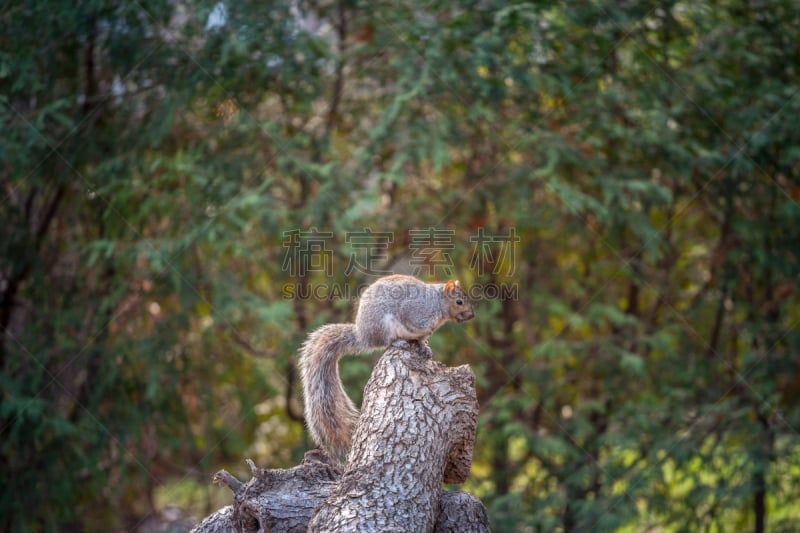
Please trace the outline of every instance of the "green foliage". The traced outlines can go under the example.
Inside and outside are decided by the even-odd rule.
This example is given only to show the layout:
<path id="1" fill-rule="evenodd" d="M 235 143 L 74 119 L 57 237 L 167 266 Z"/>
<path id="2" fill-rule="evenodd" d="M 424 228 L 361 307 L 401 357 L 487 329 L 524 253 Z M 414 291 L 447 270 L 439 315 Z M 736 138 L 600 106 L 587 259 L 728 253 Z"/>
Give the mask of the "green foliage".
<path id="1" fill-rule="evenodd" d="M 444 327 L 430 342 L 445 362 L 473 365 L 482 409 L 470 489 L 483 498 L 498 531 L 796 530 L 800 415 L 800 306 L 800 135 L 793 118 L 800 114 L 800 10 L 790 0 L 705 2 L 377 2 L 341 2 L 10 3 L 0 10 L 0 217 L 0 476 L 0 530 L 129 529 L 174 501 L 201 515 L 219 502 L 199 487 L 220 467 L 241 469 L 244 456 L 274 467 L 293 465 L 310 444 L 296 415 L 301 407 L 293 354 L 308 331 L 323 322 L 349 320 L 355 290 L 372 278 L 345 270 L 358 248 L 347 233 L 366 229 L 394 236 L 375 268 L 405 271 L 413 267 L 412 230 L 451 230 L 447 265 L 462 282 L 484 290 L 474 322 Z M 332 274 L 315 269 L 302 276 L 287 265 L 289 231 L 326 232 Z M 368 360 L 343 362 L 342 376 L 356 400 L 371 368 Z M 499 240 L 480 248 L 476 235 L 507 236 L 518 235 L 513 257 Z M 506 299 L 488 291 L 498 286 L 515 289 Z"/>

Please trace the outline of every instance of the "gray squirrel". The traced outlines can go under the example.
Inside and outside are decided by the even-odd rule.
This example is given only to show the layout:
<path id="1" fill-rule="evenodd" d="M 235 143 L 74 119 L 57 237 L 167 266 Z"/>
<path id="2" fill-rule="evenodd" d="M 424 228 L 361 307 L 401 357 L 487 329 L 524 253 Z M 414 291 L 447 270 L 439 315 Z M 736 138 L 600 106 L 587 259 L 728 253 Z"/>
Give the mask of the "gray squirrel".
<path id="1" fill-rule="evenodd" d="M 426 338 L 450 319 L 461 323 L 474 317 L 473 309 L 457 279 L 443 283 L 427 283 L 411 276 L 391 275 L 378 279 L 361 294 L 354 323 L 324 325 L 311 333 L 300 349 L 300 365 L 305 407 L 305 417 L 311 434 L 316 443 L 336 462 L 343 466 L 349 451 L 351 439 L 360 413 L 343 388 L 338 369 L 338 361 L 342 356 L 386 348 L 393 344 L 417 341 L 427 355 L 431 355 Z"/>

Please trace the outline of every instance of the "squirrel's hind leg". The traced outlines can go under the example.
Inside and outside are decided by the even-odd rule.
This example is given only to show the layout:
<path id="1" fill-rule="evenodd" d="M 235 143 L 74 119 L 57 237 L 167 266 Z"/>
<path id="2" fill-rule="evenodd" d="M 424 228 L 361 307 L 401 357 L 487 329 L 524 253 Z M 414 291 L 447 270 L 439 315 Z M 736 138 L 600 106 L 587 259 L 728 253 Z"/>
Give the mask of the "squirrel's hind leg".
<path id="1" fill-rule="evenodd" d="M 411 350 L 412 348 L 411 342 L 405 339 L 396 339 L 392 341 L 390 345 L 404 350 Z"/>
<path id="2" fill-rule="evenodd" d="M 425 358 L 432 358 L 433 353 L 428 343 L 428 336 L 410 341 L 405 339 L 396 339 L 389 345 L 405 350 L 412 350 L 417 352 Z"/>

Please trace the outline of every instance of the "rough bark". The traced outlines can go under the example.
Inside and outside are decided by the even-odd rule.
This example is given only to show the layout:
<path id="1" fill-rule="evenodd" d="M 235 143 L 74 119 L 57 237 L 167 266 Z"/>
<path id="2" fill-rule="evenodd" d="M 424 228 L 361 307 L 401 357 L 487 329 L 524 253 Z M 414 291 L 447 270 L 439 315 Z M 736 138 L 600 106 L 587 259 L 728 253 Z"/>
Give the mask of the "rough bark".
<path id="1" fill-rule="evenodd" d="M 305 532 L 314 510 L 329 494 L 341 474 L 320 450 L 312 450 L 306 454 L 301 464 L 289 470 L 259 469 L 249 460 L 252 478 L 244 484 L 223 469 L 214 476 L 214 482 L 226 485 L 234 492 L 234 504 L 218 511 L 205 519 L 191 531 L 198 533 L 220 533 L 279 532 L 294 533 Z"/>
<path id="2" fill-rule="evenodd" d="M 379 360 L 365 389 L 364 400 L 345 471 L 341 480 L 311 520 L 308 531 L 432 531 L 438 514 L 442 481 L 461 484 L 469 474 L 478 408 L 474 385 L 474 376 L 468 367 L 449 368 L 424 356 L 422 351 L 390 347 Z"/>
<path id="3" fill-rule="evenodd" d="M 487 513 L 483 504 L 471 494 L 441 490 L 442 483 L 462 483 L 469 473 L 478 409 L 473 374 L 467 366 L 450 368 L 433 361 L 414 345 L 389 347 L 378 362 L 365 389 L 362 411 L 345 472 L 341 473 L 324 453 L 317 449 L 308 452 L 299 466 L 288 470 L 258 469 L 250 462 L 253 479 L 244 484 L 223 470 L 214 479 L 234 490 L 234 504 L 208 517 L 193 529 L 195 533 L 337 531 L 489 532 Z"/>

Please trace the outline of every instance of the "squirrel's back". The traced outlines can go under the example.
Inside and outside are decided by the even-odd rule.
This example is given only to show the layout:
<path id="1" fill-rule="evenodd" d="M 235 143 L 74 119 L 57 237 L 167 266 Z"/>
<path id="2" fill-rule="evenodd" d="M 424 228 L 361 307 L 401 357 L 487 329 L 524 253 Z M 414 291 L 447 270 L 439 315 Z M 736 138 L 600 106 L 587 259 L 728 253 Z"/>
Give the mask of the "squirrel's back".
<path id="1" fill-rule="evenodd" d="M 414 340 L 430 335 L 447 318 L 442 293 L 444 284 L 427 283 L 413 277 L 404 275 L 391 275 L 379 279 L 367 288 L 361 295 L 355 320 L 357 334 L 362 344 L 377 348 L 385 347 L 397 339 Z"/>

